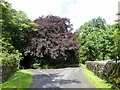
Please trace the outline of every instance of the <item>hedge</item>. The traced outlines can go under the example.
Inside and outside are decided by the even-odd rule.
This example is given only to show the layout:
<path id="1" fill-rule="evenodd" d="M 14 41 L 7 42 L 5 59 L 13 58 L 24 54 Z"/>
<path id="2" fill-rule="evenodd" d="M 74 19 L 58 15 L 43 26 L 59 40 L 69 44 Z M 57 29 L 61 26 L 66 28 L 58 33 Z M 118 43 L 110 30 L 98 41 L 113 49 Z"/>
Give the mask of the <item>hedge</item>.
<path id="1" fill-rule="evenodd" d="M 4 82 L 5 81 L 9 78 L 10 75 L 16 71 L 19 64 L 19 60 L 21 59 L 21 53 L 13 47 L 10 43 L 4 41 L 0 41 L 2 42 L 2 46 L 1 49 L 2 47 L 2 52 L 0 52 L 0 58 L 1 56 L 0 61 L 0 67 L 2 72 L 1 76 L 0 80 L 1 79 L 0 81 L 3 81 L 1 82 L 0 83 Z"/>

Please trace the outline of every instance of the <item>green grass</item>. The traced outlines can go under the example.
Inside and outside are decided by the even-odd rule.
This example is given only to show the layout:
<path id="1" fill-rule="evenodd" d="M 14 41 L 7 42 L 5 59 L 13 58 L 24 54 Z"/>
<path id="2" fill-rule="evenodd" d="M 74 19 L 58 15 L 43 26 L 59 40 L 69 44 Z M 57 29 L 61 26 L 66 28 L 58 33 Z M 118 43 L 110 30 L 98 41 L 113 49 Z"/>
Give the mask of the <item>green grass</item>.
<path id="1" fill-rule="evenodd" d="M 19 70 L 13 74 L 7 81 L 1 84 L 0 83 L 0 87 L 5 88 L 30 88 L 32 81 L 32 74 L 31 73 L 24 70 Z"/>
<path id="2" fill-rule="evenodd" d="M 80 63 L 79 65 L 80 67 L 85 66 L 87 65 Z"/>
<path id="3" fill-rule="evenodd" d="M 112 88 L 112 84 L 108 83 L 107 81 L 103 80 L 97 76 L 95 75 L 93 75 L 95 74 L 87 69 L 86 69 L 84 70 L 83 71 L 83 72 L 93 85 L 94 87 L 99 88 Z"/>

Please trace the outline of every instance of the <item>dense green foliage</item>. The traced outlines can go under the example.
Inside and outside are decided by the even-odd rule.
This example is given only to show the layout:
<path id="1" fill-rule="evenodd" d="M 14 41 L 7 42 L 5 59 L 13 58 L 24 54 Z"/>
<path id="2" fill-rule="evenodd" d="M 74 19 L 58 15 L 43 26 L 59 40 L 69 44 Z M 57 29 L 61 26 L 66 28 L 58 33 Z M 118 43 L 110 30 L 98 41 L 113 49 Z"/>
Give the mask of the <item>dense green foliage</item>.
<path id="1" fill-rule="evenodd" d="M 3 0 L 1 4 L 2 8 L 2 19 L 0 20 L 2 23 L 2 38 L 0 38 L 0 43 L 2 43 L 2 46 L 0 48 L 2 48 L 2 53 L 1 51 L 0 56 L 3 58 L 0 58 L 0 62 L 2 62 L 3 66 L 14 66 L 15 64 L 18 65 L 20 60 L 24 49 L 28 43 L 29 42 L 28 39 L 29 32 L 33 31 L 34 30 L 36 29 L 32 29 L 37 25 L 31 21 L 30 20 L 26 15 L 25 13 L 21 11 L 17 11 L 10 6 L 12 5 L 7 2 Z"/>
<path id="2" fill-rule="evenodd" d="M 91 61 L 98 60 L 115 59 L 118 55 L 116 57 L 116 53 L 120 50 L 116 51 L 118 50 L 115 48 L 120 47 L 116 45 L 119 45 L 120 45 L 120 44 L 118 44 L 119 38 L 118 40 L 119 36 L 118 32 L 119 31 L 115 30 L 119 28 L 116 28 L 112 25 L 107 25 L 105 19 L 104 19 L 100 17 L 99 17 L 95 19 L 93 19 L 87 22 L 83 25 L 76 31 L 77 35 L 77 38 L 81 45 L 81 48 L 80 59 L 82 63 L 86 63 L 84 62 L 88 60 Z M 116 37 L 116 41 L 115 39 Z"/>
<path id="3" fill-rule="evenodd" d="M 3 23 L 5 22 L 4 16 L 1 21 L 2 23 L 2 38 L 0 38 L 0 42 L 2 45 L 0 48 L 2 48 L 2 52 L 0 52 L 0 57 L 1 55 L 0 62 L 0 66 L 12 66 L 16 65 L 14 66 L 18 65 L 18 63 L 21 57 L 20 58 L 21 54 L 19 51 L 15 49 L 13 45 L 10 43 L 11 39 L 10 35 L 7 35 L 10 33 L 6 31 L 5 27 L 7 27 L 7 24 Z M 6 18 L 9 18 L 9 14 L 7 14 L 11 12 L 7 12 L 10 10 L 10 4 L 6 2 L 3 2 L 2 4 L 2 8 L 3 12 L 1 13 L 5 16 L 6 14 Z M 5 8 L 7 10 L 4 11 Z"/>
<path id="4" fill-rule="evenodd" d="M 3 40 L 4 41 L 0 41 L 1 44 L 2 42 L 2 53 L 0 53 L 1 58 L 0 59 L 0 66 L 14 66 L 12 67 L 17 66 L 19 65 L 19 61 L 21 58 L 21 53 L 17 50 L 8 42 L 6 42 Z"/>
<path id="5" fill-rule="evenodd" d="M 118 60 L 116 59 L 120 60 L 120 20 L 118 20 L 116 24 L 113 25 L 114 29 L 115 28 L 114 35 L 114 39 L 115 45 L 114 43 L 115 49 L 115 54 L 116 58 L 114 59 Z"/>
<path id="6" fill-rule="evenodd" d="M 34 30 L 33 28 L 35 25 L 35 23 L 34 23 L 28 18 L 24 12 L 20 11 L 16 11 L 16 10 L 12 8 L 10 4 L 6 2 L 3 2 L 2 7 L 2 24 L 3 22 L 2 27 L 2 37 L 8 40 L 14 47 L 20 51 L 24 50 L 25 47 L 29 41 L 27 40 L 29 40 L 28 37 L 29 32 L 33 31 Z"/>

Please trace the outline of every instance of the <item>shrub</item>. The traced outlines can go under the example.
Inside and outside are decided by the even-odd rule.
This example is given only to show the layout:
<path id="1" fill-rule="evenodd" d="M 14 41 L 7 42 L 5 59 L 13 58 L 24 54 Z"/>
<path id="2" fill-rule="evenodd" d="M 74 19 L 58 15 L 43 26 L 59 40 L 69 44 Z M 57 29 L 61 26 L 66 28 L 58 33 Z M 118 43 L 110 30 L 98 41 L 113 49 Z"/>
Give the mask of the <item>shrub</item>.
<path id="1" fill-rule="evenodd" d="M 21 58 L 21 53 L 19 53 L 19 51 L 14 48 L 11 44 L 3 39 L 4 40 L 0 40 L 0 43 L 2 43 L 2 47 L 0 48 L 2 48 L 2 52 L 0 52 L 0 57 L 1 55 L 0 62 L 0 67 L 2 67 L 2 82 L 7 80 L 11 74 L 15 72 L 16 71 L 18 66 L 19 66 L 19 61 Z"/>
<path id="2" fill-rule="evenodd" d="M 40 65 L 39 63 L 34 63 L 33 65 L 32 63 L 32 68 L 37 69 L 41 66 Z"/>
<path id="3" fill-rule="evenodd" d="M 1 40 L 0 39 L 0 43 L 2 43 L 2 47 L 0 48 L 2 48 L 2 52 L 0 54 L 1 58 L 0 59 L 1 64 L 0 62 L 0 66 L 13 66 L 13 67 L 18 65 L 19 63 L 20 58 L 21 60 L 21 53 L 12 46 L 9 42 L 5 41 L 5 39 Z"/>

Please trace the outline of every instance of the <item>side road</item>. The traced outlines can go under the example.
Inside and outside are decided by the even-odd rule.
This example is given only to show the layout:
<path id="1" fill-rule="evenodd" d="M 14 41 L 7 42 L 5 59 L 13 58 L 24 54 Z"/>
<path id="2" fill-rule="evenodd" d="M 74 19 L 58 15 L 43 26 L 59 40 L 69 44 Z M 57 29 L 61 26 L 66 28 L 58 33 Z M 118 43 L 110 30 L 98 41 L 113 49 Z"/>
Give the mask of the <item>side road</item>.
<path id="1" fill-rule="evenodd" d="M 72 68 L 68 67 L 70 68 L 54 69 L 45 69 L 47 70 L 41 69 L 43 70 L 35 69 L 28 69 L 26 70 L 32 72 L 33 76 L 33 82 L 31 88 L 89 88 L 89 89 L 90 90 L 90 88 L 93 88 L 94 88 L 87 78 L 86 77 L 82 72 L 82 69 L 83 71 L 85 67 L 83 66 L 84 67 Z"/>

